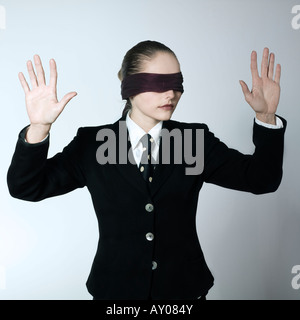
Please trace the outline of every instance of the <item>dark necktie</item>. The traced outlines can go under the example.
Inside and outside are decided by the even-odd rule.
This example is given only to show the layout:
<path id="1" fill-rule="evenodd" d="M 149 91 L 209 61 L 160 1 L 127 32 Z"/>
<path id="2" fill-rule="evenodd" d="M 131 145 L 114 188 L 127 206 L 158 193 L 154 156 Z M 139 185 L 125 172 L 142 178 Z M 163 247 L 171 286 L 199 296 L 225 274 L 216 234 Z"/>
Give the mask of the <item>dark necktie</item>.
<path id="1" fill-rule="evenodd" d="M 153 171 L 153 167 L 151 164 L 151 145 L 153 141 L 153 139 L 150 134 L 145 134 L 141 139 L 141 140 L 143 147 L 143 152 L 140 165 L 139 166 L 140 171 L 143 177 L 146 182 L 152 182 Z"/>

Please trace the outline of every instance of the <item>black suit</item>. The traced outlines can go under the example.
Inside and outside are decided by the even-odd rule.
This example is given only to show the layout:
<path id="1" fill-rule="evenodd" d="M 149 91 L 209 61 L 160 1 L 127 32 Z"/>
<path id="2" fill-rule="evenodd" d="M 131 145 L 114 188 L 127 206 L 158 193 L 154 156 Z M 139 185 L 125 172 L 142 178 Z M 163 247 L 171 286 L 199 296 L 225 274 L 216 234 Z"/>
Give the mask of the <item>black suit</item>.
<path id="1" fill-rule="evenodd" d="M 47 160 L 49 138 L 38 144 L 28 144 L 23 140 L 24 128 L 20 135 L 8 174 L 8 184 L 11 195 L 24 200 L 37 201 L 50 197 L 63 194 L 78 188 L 86 186 L 91 194 L 99 225 L 100 240 L 87 285 L 89 292 L 95 297 L 102 299 L 146 299 L 151 295 L 152 299 L 194 299 L 206 293 L 213 284 L 213 277 L 206 264 L 197 236 L 195 220 L 199 192 L 204 182 L 212 183 L 225 187 L 259 194 L 275 191 L 279 186 L 282 175 L 283 145 L 286 122 L 283 118 L 284 129 L 270 129 L 254 124 L 253 141 L 256 147 L 254 155 L 244 155 L 235 150 L 229 148 L 215 137 L 204 124 L 188 124 L 170 120 L 163 123 L 163 127 L 170 129 L 204 129 L 205 134 L 204 147 L 204 171 L 199 175 L 185 175 L 185 164 L 157 164 L 149 191 L 136 164 L 110 164 L 100 165 L 96 160 L 96 151 L 102 142 L 96 141 L 96 135 L 99 130 L 105 128 L 114 130 L 118 139 L 119 122 L 113 124 L 96 127 L 80 128 L 75 138 L 62 152 Z M 154 240 L 147 240 L 146 233 L 154 234 Z M 152 271 L 152 261 L 157 262 L 157 268 Z M 153 205 L 153 211 L 149 210 L 148 203 Z"/>

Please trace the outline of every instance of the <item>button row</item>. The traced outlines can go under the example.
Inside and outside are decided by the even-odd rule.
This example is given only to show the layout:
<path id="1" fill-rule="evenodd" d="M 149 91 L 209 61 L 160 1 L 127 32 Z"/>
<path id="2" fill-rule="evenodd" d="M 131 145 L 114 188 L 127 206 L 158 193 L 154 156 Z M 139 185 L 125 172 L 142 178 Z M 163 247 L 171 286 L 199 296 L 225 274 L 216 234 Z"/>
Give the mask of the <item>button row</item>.
<path id="1" fill-rule="evenodd" d="M 145 208 L 147 212 L 153 212 L 154 208 L 154 207 L 151 203 L 147 203 L 149 204 L 146 204 Z M 153 241 L 154 237 L 153 233 L 150 232 L 146 234 L 146 239 L 149 241 Z M 152 270 L 158 269 L 157 268 L 157 263 L 156 261 L 152 261 Z"/>

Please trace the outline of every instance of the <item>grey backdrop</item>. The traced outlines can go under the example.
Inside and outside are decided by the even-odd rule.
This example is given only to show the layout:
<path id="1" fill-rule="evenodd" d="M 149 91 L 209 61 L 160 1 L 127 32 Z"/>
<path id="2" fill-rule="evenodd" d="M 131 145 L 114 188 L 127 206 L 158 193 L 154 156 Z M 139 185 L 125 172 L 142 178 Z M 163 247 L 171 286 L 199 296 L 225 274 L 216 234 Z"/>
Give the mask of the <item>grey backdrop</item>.
<path id="1" fill-rule="evenodd" d="M 96 219 L 89 194 L 86 188 L 38 203 L 30 203 L 14 199 L 9 195 L 6 183 L 6 174 L 19 132 L 28 122 L 24 101 L 24 94 L 17 77 L 18 71 L 26 72 L 26 61 L 36 53 L 41 56 L 48 78 L 49 72 L 48 62 L 51 57 L 56 59 L 59 73 L 58 94 L 60 98 L 67 92 L 75 90 L 79 94 L 69 104 L 52 128 L 49 157 L 61 150 L 75 135 L 78 127 L 111 123 L 120 117 L 123 105 L 120 95 L 120 83 L 116 75 L 127 50 L 140 41 L 148 39 L 161 41 L 172 48 L 180 61 L 184 78 L 185 92 L 172 118 L 181 121 L 206 123 L 213 132 L 227 144 L 245 153 L 253 153 L 252 130 L 254 113 L 245 101 L 238 80 L 243 79 L 251 89 L 250 52 L 257 50 L 259 65 L 264 46 L 275 52 L 277 62 L 282 63 L 281 96 L 278 113 L 288 120 L 284 160 L 284 174 L 281 186 L 276 193 L 257 196 L 205 184 L 200 194 L 197 216 L 197 230 L 207 262 L 216 279 L 207 299 L 300 299 L 300 290 L 293 289 L 291 283 L 294 276 L 291 272 L 294 265 L 300 265 L 299 164 L 300 153 L 299 134 L 300 29 L 292 28 L 293 9 L 300 1 L 275 0 L 227 1 L 206 0 L 109 0 L 61 0 L 41 1 L 1 0 L 0 4 L 6 10 L 4 27 L 0 31 L 0 95 L 1 117 L 0 136 L 1 142 L 0 177 L 0 299 L 91 299 L 85 286 L 96 248 L 98 235 Z"/>

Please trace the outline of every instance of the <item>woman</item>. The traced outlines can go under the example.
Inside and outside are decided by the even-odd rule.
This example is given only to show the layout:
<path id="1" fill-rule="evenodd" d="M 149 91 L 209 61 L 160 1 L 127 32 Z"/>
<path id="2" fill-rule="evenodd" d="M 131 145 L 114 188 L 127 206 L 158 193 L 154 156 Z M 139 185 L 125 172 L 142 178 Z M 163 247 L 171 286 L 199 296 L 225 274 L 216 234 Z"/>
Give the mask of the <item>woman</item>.
<path id="1" fill-rule="evenodd" d="M 235 150 L 229 148 L 211 133 L 206 125 L 198 123 L 189 124 L 170 120 L 183 92 L 183 80 L 179 63 L 174 53 L 163 44 L 153 41 L 143 41 L 128 51 L 124 58 L 119 76 L 122 81 L 122 96 L 127 102 L 121 119 L 113 124 L 96 127 L 81 128 L 71 143 L 51 159 L 47 159 L 50 128 L 66 105 L 77 93 L 71 92 L 58 101 L 56 95 L 56 85 L 57 77 L 55 61 L 50 60 L 50 84 L 46 86 L 43 68 L 39 56 L 34 57 L 36 75 L 30 60 L 27 64 L 31 85 L 31 90 L 22 72 L 19 77 L 25 93 L 30 125 L 21 131 L 8 174 L 8 184 L 11 195 L 23 200 L 36 201 L 69 192 L 77 188 L 86 186 L 91 194 L 99 225 L 100 235 L 98 247 L 87 285 L 89 291 L 95 299 L 191 299 L 204 298 L 213 284 L 213 278 L 207 266 L 199 243 L 195 225 L 198 195 L 204 182 L 213 183 L 225 187 L 259 194 L 275 191 L 279 186 L 282 175 L 283 144 L 286 121 L 275 116 L 280 96 L 280 65 L 277 65 L 274 76 L 274 54 L 269 55 L 268 48 L 264 49 L 260 78 L 258 74 L 256 52 L 251 53 L 251 67 L 253 86 L 251 93 L 244 81 L 240 82 L 246 100 L 257 114 L 253 130 L 253 140 L 256 148 L 253 155 L 244 155 Z M 203 132 L 204 150 L 204 170 L 188 175 L 186 169 L 192 165 L 183 156 L 181 164 L 176 160 L 188 144 L 194 152 L 203 143 L 197 139 L 199 131 Z M 163 130 L 170 132 L 180 132 L 179 139 L 168 145 L 161 137 Z M 165 163 L 161 160 L 167 148 L 171 159 Z M 128 158 L 120 160 L 124 146 L 128 151 Z M 176 149 L 179 140 L 182 144 L 182 149 Z M 116 138 L 109 139 L 111 132 Z M 188 139 L 183 135 L 190 134 Z"/>

